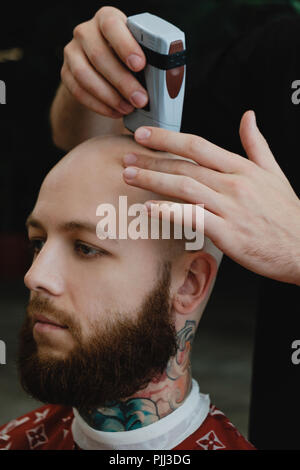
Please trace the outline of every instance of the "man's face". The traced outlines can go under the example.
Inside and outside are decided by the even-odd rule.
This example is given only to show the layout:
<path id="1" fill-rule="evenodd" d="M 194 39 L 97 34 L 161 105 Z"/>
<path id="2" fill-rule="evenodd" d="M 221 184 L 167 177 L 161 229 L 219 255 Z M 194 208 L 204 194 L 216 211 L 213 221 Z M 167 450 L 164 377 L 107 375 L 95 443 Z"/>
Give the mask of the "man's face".
<path id="1" fill-rule="evenodd" d="M 123 182 L 121 160 L 123 153 L 133 145 L 123 139 L 104 139 L 100 142 L 89 142 L 76 149 L 48 174 L 42 186 L 28 226 L 28 235 L 34 248 L 33 264 L 25 276 L 25 283 L 31 292 L 25 322 L 20 335 L 19 369 L 23 386 L 32 395 L 41 401 L 83 407 L 102 406 L 108 402 L 128 397 L 163 372 L 169 359 L 176 351 L 176 334 L 171 315 L 170 290 L 171 268 L 167 261 L 162 261 L 162 240 L 100 240 L 96 233 L 96 226 L 99 219 L 96 215 L 96 207 L 102 203 L 113 203 L 118 217 L 118 205 L 119 195 L 128 195 L 128 205 L 156 198 L 152 193 L 129 187 Z M 79 225 L 89 223 L 90 230 Z"/>

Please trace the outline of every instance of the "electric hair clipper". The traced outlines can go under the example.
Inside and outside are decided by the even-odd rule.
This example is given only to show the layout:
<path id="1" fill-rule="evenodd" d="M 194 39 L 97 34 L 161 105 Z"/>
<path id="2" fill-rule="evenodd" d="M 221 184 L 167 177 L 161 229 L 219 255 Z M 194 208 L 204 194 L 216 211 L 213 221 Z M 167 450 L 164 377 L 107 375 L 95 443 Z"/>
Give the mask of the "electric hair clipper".
<path id="1" fill-rule="evenodd" d="M 144 13 L 128 17 L 127 26 L 145 53 L 147 63 L 144 69 L 135 75 L 148 92 L 149 100 L 144 108 L 135 110 L 124 118 L 124 124 L 132 133 L 139 127 L 145 125 L 159 127 L 174 131 L 180 132 L 184 98 L 186 65 L 185 35 L 180 29 L 168 22 L 154 15 L 148 13 Z"/>

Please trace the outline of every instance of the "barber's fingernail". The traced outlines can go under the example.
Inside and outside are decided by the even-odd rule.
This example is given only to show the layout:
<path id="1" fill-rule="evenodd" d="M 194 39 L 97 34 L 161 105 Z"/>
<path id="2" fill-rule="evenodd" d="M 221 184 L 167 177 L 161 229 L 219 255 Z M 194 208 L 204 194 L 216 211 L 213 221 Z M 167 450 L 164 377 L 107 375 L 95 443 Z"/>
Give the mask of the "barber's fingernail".
<path id="1" fill-rule="evenodd" d="M 136 155 L 132 154 L 126 154 L 124 157 L 124 163 L 127 165 L 131 165 L 136 163 L 137 159 Z"/>
<path id="2" fill-rule="evenodd" d="M 132 167 L 130 167 L 126 168 L 123 172 L 123 173 L 126 179 L 132 179 L 136 176 L 138 171 L 137 169 Z"/>
<path id="3" fill-rule="evenodd" d="M 249 125 L 251 129 L 255 129 L 256 127 L 256 118 L 255 114 L 253 110 L 249 110 L 244 113 L 244 114 L 248 113 L 248 125 Z M 250 115 L 250 119 L 249 121 L 249 117 Z"/>
<path id="4" fill-rule="evenodd" d="M 143 140 L 149 138 L 151 134 L 151 132 L 148 128 L 142 127 L 138 129 L 137 129 L 135 133 L 135 137 L 140 140 Z"/>
<path id="5" fill-rule="evenodd" d="M 127 65 L 131 68 L 135 70 L 139 68 L 143 65 L 143 59 L 139 56 L 135 54 L 131 54 L 127 59 Z"/>
<path id="6" fill-rule="evenodd" d="M 147 101 L 147 97 L 145 93 L 139 91 L 135 91 L 131 96 L 131 100 L 135 107 L 143 107 L 146 105 Z"/>
<path id="7" fill-rule="evenodd" d="M 124 100 L 122 100 L 119 104 L 119 109 L 122 113 L 126 113 L 127 114 L 133 111 L 134 109 L 133 105 L 129 103 Z"/>

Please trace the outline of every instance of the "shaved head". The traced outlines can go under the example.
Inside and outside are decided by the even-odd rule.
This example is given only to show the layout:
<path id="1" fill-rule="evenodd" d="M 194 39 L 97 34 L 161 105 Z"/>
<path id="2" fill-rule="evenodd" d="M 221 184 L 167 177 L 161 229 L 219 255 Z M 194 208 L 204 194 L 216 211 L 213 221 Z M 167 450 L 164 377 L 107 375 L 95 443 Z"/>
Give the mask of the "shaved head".
<path id="1" fill-rule="evenodd" d="M 127 195 L 130 203 L 142 203 L 149 199 L 162 199 L 162 195 L 157 194 L 143 189 L 130 186 L 124 182 L 122 175 L 124 169 L 123 162 L 124 155 L 131 152 L 143 155 L 148 155 L 157 158 L 181 158 L 172 154 L 150 150 L 142 146 L 135 141 L 131 135 L 110 136 L 101 136 L 90 139 L 79 145 L 58 162 L 47 175 L 41 187 L 41 193 L 46 185 L 51 190 L 57 190 L 62 180 L 64 180 L 64 187 L 68 183 L 71 193 L 77 188 L 85 192 L 87 197 L 91 195 L 95 199 L 98 193 L 102 198 L 103 188 L 105 188 L 108 200 L 116 198 L 120 194 Z"/>
<path id="2" fill-rule="evenodd" d="M 119 195 L 126 196 L 128 206 L 139 203 L 143 205 L 146 200 L 160 200 L 166 198 L 163 195 L 128 185 L 124 180 L 122 174 L 124 169 L 123 158 L 126 153 L 136 153 L 157 158 L 182 158 L 172 154 L 150 150 L 137 143 L 131 135 L 125 135 L 113 136 L 109 135 L 96 137 L 84 142 L 71 151 L 54 166 L 46 177 L 40 189 L 39 198 L 43 200 L 53 199 L 53 194 L 59 195 L 62 191 L 64 204 L 74 206 L 75 192 L 82 197 L 76 197 L 76 213 L 84 215 L 91 220 L 95 218 L 96 207 L 102 203 L 112 204 L 116 209 L 118 222 Z M 161 252 L 172 258 L 177 253 L 182 252 L 184 245 L 183 240 L 173 240 L 171 231 L 171 240 L 160 240 Z M 168 197 L 169 201 L 179 201 L 179 199 Z"/>

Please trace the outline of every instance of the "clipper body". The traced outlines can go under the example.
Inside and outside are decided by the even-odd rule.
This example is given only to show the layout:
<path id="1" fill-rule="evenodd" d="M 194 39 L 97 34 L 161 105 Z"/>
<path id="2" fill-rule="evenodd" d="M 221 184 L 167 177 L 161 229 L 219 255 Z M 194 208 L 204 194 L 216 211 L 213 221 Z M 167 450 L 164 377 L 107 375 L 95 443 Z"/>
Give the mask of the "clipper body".
<path id="1" fill-rule="evenodd" d="M 124 124 L 129 130 L 133 132 L 142 125 L 159 127 L 179 132 L 181 127 L 181 122 L 184 98 L 186 66 L 185 35 L 180 29 L 168 22 L 156 16 L 146 13 L 129 17 L 127 23 L 128 27 L 135 38 L 142 48 L 146 56 L 147 62 L 146 68 L 137 74 L 137 77 L 148 92 L 149 101 L 146 107 L 141 109 L 136 109 L 131 113 L 124 117 Z"/>

